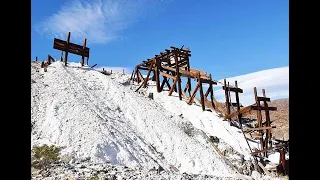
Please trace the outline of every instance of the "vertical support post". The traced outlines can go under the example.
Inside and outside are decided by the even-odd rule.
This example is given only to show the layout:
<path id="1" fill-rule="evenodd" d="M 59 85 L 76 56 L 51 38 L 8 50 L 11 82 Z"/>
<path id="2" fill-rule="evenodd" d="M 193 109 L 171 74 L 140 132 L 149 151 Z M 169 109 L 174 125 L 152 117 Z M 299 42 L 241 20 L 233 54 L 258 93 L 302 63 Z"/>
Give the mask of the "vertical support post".
<path id="1" fill-rule="evenodd" d="M 261 110 L 257 110 L 257 115 L 258 127 L 262 127 L 262 121 Z M 257 108 L 258 107 L 260 107 L 260 101 L 258 100 L 257 89 L 258 88 L 254 87 L 254 94 Z M 263 138 L 261 136 L 260 141 L 260 145 L 262 151 L 264 148 Z M 260 131 L 261 133 L 263 137 L 263 130 Z"/>
<path id="2" fill-rule="evenodd" d="M 284 148 L 282 148 L 278 151 L 280 151 L 280 162 L 282 166 L 284 175 L 286 175 L 286 164 L 285 157 Z"/>
<path id="3" fill-rule="evenodd" d="M 132 74 L 130 80 L 133 80 L 133 77 L 134 71 L 133 69 Z"/>
<path id="4" fill-rule="evenodd" d="M 139 77 L 139 73 L 138 70 L 139 72 L 138 67 L 136 67 L 136 72 L 137 82 L 139 85 L 140 81 Z"/>
<path id="5" fill-rule="evenodd" d="M 65 66 L 67 66 L 68 51 L 69 50 L 70 36 L 70 34 L 72 33 L 68 32 L 67 40 L 66 43 L 67 41 L 65 48 L 65 59 L 64 57 Z"/>
<path id="6" fill-rule="evenodd" d="M 146 80 L 145 78 L 143 87 L 145 88 L 149 79 L 150 74 L 152 70 L 153 66 L 155 62 L 153 61 L 150 65 L 147 75 Z"/>
<path id="7" fill-rule="evenodd" d="M 84 54 L 85 47 L 86 49 L 86 44 L 87 40 L 88 39 L 84 38 L 83 49 L 82 53 L 83 52 Z M 84 64 L 84 58 L 85 58 L 83 54 L 82 54 L 81 65 L 83 68 Z"/>
<path id="8" fill-rule="evenodd" d="M 238 86 L 237 81 L 235 81 L 236 93 L 235 91 L 236 101 L 238 114 L 238 118 L 240 126 L 241 128 L 242 126 L 241 119 L 242 115 L 238 112 L 240 112 L 240 106 L 239 97 Z"/>
<path id="9" fill-rule="evenodd" d="M 160 80 L 159 76 L 160 66 L 160 58 L 159 60 L 156 56 L 155 60 L 156 62 L 155 72 L 156 80 L 156 85 L 157 91 L 159 94 L 160 90 Z"/>
<path id="10" fill-rule="evenodd" d="M 269 127 L 271 125 L 270 120 L 270 116 L 267 102 L 266 101 L 265 99 L 264 102 L 265 111 L 266 121 L 266 126 Z M 270 145 L 270 147 L 272 147 L 272 143 L 271 139 L 272 133 L 271 135 L 271 130 L 267 129 L 266 132 L 266 136 L 265 145 L 267 149 L 268 147 L 268 142 Z M 266 94 L 265 89 L 262 89 L 263 97 L 266 98 Z M 266 152 L 266 157 L 268 157 L 267 154 Z"/>
<path id="11" fill-rule="evenodd" d="M 61 51 L 60 60 L 61 63 L 63 60 L 63 51 Z"/>
<path id="12" fill-rule="evenodd" d="M 47 59 L 48 65 L 52 64 L 51 63 L 51 61 L 49 53 Z"/>
<path id="13" fill-rule="evenodd" d="M 36 57 L 36 63 L 38 60 L 37 55 Z"/>
<path id="14" fill-rule="evenodd" d="M 202 110 L 205 111 L 205 106 L 204 97 L 202 83 L 200 73 L 199 71 L 198 73 L 197 77 L 198 75 L 198 80 L 200 84 L 199 83 L 200 93 L 200 97 Z"/>
<path id="15" fill-rule="evenodd" d="M 191 88 L 192 90 L 191 83 L 191 79 L 192 78 L 188 77 L 188 82 L 187 80 L 188 86 L 188 87 L 189 96 L 191 96 Z M 191 72 L 190 71 L 190 64 L 188 54 L 186 58 L 187 60 L 187 71 Z"/>
<path id="16" fill-rule="evenodd" d="M 214 109 L 216 108 L 214 103 L 213 96 L 213 86 L 210 82 L 209 89 L 210 87 L 210 97 L 211 103 Z M 209 76 L 210 80 L 211 81 L 212 81 L 212 77 L 211 72 Z"/>
<path id="17" fill-rule="evenodd" d="M 226 79 L 224 79 L 225 94 L 226 104 L 225 103 L 227 110 L 227 115 L 231 114 L 230 113 L 230 108 L 229 99 L 229 95 L 228 90 L 229 92 L 229 87 L 227 87 Z"/>
<path id="18" fill-rule="evenodd" d="M 87 57 L 86 63 L 88 66 L 88 60 L 89 58 Z"/>
<path id="19" fill-rule="evenodd" d="M 179 99 L 182 100 L 182 96 L 181 92 L 182 94 L 181 90 L 182 92 L 181 86 L 181 82 L 179 70 L 178 59 L 177 55 L 178 57 L 178 52 L 176 51 L 174 51 L 174 56 L 176 68 L 176 74 L 178 86 L 178 89 Z"/>

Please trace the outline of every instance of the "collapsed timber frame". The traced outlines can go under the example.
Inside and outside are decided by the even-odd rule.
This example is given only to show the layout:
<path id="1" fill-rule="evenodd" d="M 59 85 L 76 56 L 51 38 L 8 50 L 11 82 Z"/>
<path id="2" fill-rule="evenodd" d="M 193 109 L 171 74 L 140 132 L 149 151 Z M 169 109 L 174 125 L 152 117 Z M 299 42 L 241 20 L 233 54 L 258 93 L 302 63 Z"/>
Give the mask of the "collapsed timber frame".
<path id="1" fill-rule="evenodd" d="M 152 71 L 154 75 L 153 78 L 156 82 L 157 93 L 163 91 L 165 84 L 169 89 L 168 95 L 171 96 L 174 91 L 178 93 L 180 100 L 184 100 L 189 104 L 195 103 L 201 106 L 203 111 L 207 107 L 214 111 L 220 111 L 216 109 L 217 102 L 214 98 L 213 93 L 213 85 L 217 85 L 217 81 L 212 80 L 211 74 L 207 75 L 206 72 L 199 70 L 190 68 L 190 63 L 189 58 L 191 55 L 189 49 L 178 48 L 171 46 L 171 50 L 166 49 L 158 55 L 151 59 L 148 59 L 137 65 L 132 73 L 131 80 L 136 80 L 138 83 L 143 82 L 136 91 L 142 87 L 146 87 L 151 73 Z M 181 78 L 187 78 L 187 82 L 183 90 L 181 86 Z M 149 70 L 145 79 L 143 77 L 140 70 Z M 192 89 L 191 83 L 191 79 L 198 81 L 194 89 Z M 204 84 L 207 84 L 209 88 L 204 94 L 203 88 Z M 196 94 L 199 90 L 200 94 L 200 99 L 196 98 Z M 160 74 L 163 79 L 160 84 Z M 170 85 L 170 78 L 174 82 Z M 208 95 L 211 100 L 208 100 Z"/>

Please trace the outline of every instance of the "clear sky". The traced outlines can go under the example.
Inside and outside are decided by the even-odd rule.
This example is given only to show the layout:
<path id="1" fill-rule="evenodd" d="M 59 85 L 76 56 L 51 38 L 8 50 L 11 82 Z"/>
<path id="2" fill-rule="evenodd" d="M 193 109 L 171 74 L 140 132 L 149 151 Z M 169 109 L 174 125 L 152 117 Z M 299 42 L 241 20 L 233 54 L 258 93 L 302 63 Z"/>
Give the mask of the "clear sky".
<path id="1" fill-rule="evenodd" d="M 53 37 L 65 40 L 68 32 L 71 31 L 71 42 L 83 45 L 83 39 L 87 37 L 87 45 L 90 49 L 89 65 L 97 64 L 101 67 L 126 67 L 129 74 L 135 66 L 144 60 L 153 57 L 171 46 L 183 47 L 189 47 L 192 55 L 190 59 L 191 68 L 200 69 L 212 74 L 213 79 L 217 80 L 267 69 L 289 66 L 289 10 L 288 0 L 154 0 L 72 0 L 32 0 L 31 21 L 31 57 L 33 61 L 37 55 L 39 60 L 45 60 L 48 54 L 58 59 L 61 52 L 53 48 Z M 82 57 L 69 54 L 69 61 L 79 62 Z"/>

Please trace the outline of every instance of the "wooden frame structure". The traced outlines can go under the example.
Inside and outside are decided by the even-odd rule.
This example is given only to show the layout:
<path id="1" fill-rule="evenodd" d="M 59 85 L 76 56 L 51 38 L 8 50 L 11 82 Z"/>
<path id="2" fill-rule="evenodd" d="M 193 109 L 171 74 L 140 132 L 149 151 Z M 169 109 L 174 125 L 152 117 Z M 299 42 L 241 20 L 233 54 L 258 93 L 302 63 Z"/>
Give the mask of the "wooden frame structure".
<path id="1" fill-rule="evenodd" d="M 86 45 L 87 39 L 85 38 L 82 46 L 77 44 L 71 43 L 70 41 L 70 37 L 71 33 L 69 31 L 68 33 L 67 40 L 65 41 L 60 39 L 54 38 L 54 42 L 53 47 L 55 49 L 60 50 L 63 52 L 65 52 L 64 63 L 65 61 L 65 66 L 67 66 L 68 53 L 79 55 L 82 57 L 81 60 L 81 66 L 85 65 L 84 64 L 84 58 L 87 57 L 87 66 L 88 64 L 89 54 L 89 50 L 90 50 Z M 61 55 L 60 60 L 62 60 L 62 56 Z"/>
<path id="2" fill-rule="evenodd" d="M 151 72 L 153 72 L 153 78 L 156 82 L 157 92 L 163 91 L 165 86 L 169 87 L 169 91 L 168 95 L 171 96 L 174 91 L 178 93 L 180 100 L 186 101 L 186 103 L 191 104 L 194 102 L 202 107 L 203 112 L 207 107 L 214 111 L 220 111 L 216 109 L 217 102 L 214 98 L 213 93 L 213 85 L 217 85 L 217 81 L 212 80 L 211 74 L 207 75 L 206 72 L 199 70 L 190 68 L 190 62 L 189 57 L 191 56 L 191 52 L 188 48 L 184 49 L 171 46 L 171 50 L 166 49 L 158 55 L 151 59 L 148 59 L 137 65 L 131 76 L 131 80 L 135 81 L 135 79 L 138 83 L 143 82 L 136 91 L 137 91 L 142 87 L 146 87 L 150 76 Z M 183 90 L 181 86 L 181 78 L 187 78 L 187 83 Z M 141 70 L 148 70 L 146 78 L 142 77 Z M 197 84 L 194 89 L 192 89 L 191 80 L 197 81 Z M 208 84 L 208 89 L 204 94 L 203 88 L 204 84 Z M 196 94 L 199 90 L 200 95 L 200 99 L 196 98 Z M 163 79 L 160 83 L 160 75 L 161 75 Z M 209 97 L 210 100 L 206 99 Z"/>
<path id="3" fill-rule="evenodd" d="M 45 61 L 41 62 L 41 68 L 44 68 L 44 72 L 47 72 L 47 66 L 51 64 L 51 62 L 55 62 L 55 59 L 51 56 L 48 54 L 46 63 Z"/>

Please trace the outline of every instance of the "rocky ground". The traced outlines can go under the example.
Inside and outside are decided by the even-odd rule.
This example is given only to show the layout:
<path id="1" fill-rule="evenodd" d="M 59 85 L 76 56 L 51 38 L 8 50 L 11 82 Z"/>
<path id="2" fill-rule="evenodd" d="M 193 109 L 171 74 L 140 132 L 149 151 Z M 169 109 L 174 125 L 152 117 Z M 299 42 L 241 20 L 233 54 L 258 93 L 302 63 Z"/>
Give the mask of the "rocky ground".
<path id="1" fill-rule="evenodd" d="M 67 163 L 61 162 L 52 164 L 45 170 L 40 170 L 32 168 L 32 175 L 31 179 L 42 180 L 79 180 L 98 180 L 102 179 L 107 180 L 142 179 L 147 180 L 161 179 L 170 180 L 170 179 L 177 180 L 177 179 L 182 180 L 193 179 L 197 180 L 204 179 L 221 180 L 232 179 L 270 179 L 270 177 L 266 176 L 262 178 L 258 172 L 254 171 L 251 178 L 247 176 L 231 177 L 220 177 L 208 175 L 190 174 L 184 173 L 182 174 L 176 173 L 173 167 L 170 173 L 164 170 L 154 169 L 147 170 L 143 169 L 132 169 L 128 167 L 124 166 L 115 165 L 107 164 L 100 164 L 89 162 L 81 161 L 77 161 L 79 162 Z"/>

